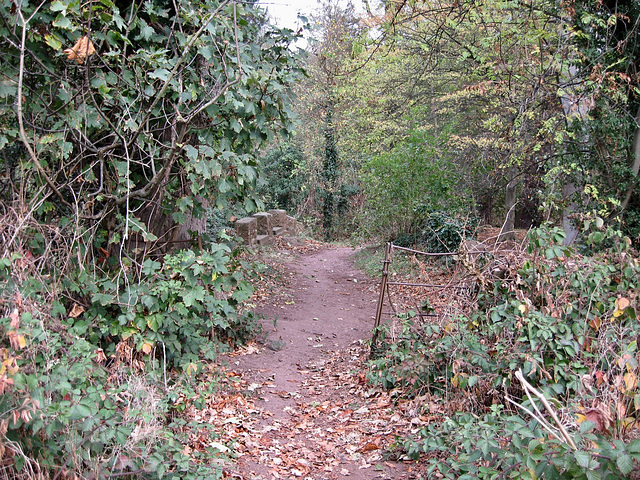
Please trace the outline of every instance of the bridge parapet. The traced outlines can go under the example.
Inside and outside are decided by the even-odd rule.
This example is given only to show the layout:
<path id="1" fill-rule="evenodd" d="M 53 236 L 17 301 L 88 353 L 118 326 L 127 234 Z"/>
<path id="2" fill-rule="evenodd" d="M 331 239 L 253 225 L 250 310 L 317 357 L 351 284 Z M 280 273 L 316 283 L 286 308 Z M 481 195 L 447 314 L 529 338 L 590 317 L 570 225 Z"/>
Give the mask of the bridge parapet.
<path id="1" fill-rule="evenodd" d="M 268 212 L 260 212 L 255 214 L 250 217 L 241 218 L 236 221 L 236 234 L 243 239 L 246 245 L 266 245 L 271 243 L 276 236 L 281 236 L 290 235 L 294 236 L 302 231 L 302 226 L 294 217 L 287 215 L 286 210 L 277 209 L 273 209 Z"/>

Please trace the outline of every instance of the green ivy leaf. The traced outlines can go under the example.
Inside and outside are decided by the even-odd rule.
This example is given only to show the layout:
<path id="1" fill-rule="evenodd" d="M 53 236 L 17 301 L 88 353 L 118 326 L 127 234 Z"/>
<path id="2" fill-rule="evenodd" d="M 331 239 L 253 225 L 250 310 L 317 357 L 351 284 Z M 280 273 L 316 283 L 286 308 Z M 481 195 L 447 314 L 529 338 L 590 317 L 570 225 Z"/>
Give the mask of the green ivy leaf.
<path id="1" fill-rule="evenodd" d="M 64 3 L 59 0 L 55 0 L 49 7 L 50 11 L 55 12 L 66 12 L 67 7 Z"/>
<path id="2" fill-rule="evenodd" d="M 159 68 L 148 74 L 150 78 L 155 79 L 159 79 L 163 82 L 167 80 L 170 74 L 169 70 L 168 70 L 164 68 Z"/>
<path id="3" fill-rule="evenodd" d="M 61 49 L 62 45 L 62 43 L 58 38 L 57 36 L 49 34 L 50 35 L 45 35 L 45 43 L 51 47 L 53 49 L 57 51 Z"/>
<path id="4" fill-rule="evenodd" d="M 197 161 L 198 157 L 198 149 L 190 145 L 184 145 L 184 150 L 188 158 L 193 161 Z"/>
<path id="5" fill-rule="evenodd" d="M 104 306 L 112 304 L 115 298 L 114 295 L 99 293 L 95 293 L 92 297 L 92 303 L 96 303 L 102 306 Z"/>

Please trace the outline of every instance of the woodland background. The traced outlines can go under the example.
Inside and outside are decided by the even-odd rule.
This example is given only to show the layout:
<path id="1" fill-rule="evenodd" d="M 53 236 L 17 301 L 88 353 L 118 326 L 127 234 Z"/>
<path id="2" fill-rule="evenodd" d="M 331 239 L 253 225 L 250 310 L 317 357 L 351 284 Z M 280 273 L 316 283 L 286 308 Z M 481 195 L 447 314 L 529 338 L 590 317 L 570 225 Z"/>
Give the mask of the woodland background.
<path id="1" fill-rule="evenodd" d="M 428 251 L 454 251 L 482 225 L 498 227 L 497 245 L 514 245 L 516 228 L 530 230 L 508 267 L 495 269 L 490 256 L 476 256 L 464 265 L 475 277 L 467 309 L 452 324 L 417 324 L 415 311 L 401 317 L 407 332 L 393 343 L 384 331 L 385 347 L 373 353 L 369 381 L 410 396 L 443 395 L 466 399 L 441 422 L 399 442 L 408 455 L 427 463 L 432 474 L 457 478 L 633 478 L 640 460 L 638 369 L 638 243 L 640 239 L 640 102 L 638 84 L 640 5 L 634 1 L 489 0 L 485 2 L 412 0 L 365 1 L 362 15 L 329 0 L 308 20 L 312 38 L 305 52 L 291 46 L 300 32 L 275 28 L 255 1 L 1 0 L 2 67 L 0 71 L 0 323 L 2 331 L 0 381 L 0 450 L 3 466 L 29 478 L 103 478 L 121 476 L 148 478 L 221 478 L 220 448 L 184 453 L 191 435 L 212 426 L 188 424 L 180 415 L 180 400 L 217 387 L 208 364 L 220 352 L 254 338 L 260 328 L 246 303 L 253 293 L 252 277 L 259 269 L 233 235 L 233 220 L 263 208 L 282 207 L 305 222 L 311 235 L 363 244 L 395 243 Z M 153 437 L 140 429 L 153 425 Z"/>

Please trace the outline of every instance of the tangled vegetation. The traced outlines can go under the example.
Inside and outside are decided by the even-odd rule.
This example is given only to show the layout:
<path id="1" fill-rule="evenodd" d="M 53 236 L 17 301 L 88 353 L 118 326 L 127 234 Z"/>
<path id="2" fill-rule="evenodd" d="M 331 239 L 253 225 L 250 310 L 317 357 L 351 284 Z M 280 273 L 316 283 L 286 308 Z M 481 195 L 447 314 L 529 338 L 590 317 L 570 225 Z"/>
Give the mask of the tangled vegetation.
<path id="1" fill-rule="evenodd" d="M 397 439 L 410 457 L 427 461 L 431 478 L 635 478 L 640 460 L 640 396 L 638 392 L 639 363 L 638 344 L 640 329 L 636 304 L 640 288 L 640 264 L 628 238 L 607 227 L 596 217 L 586 233 L 590 254 L 580 254 L 575 248 L 563 246 L 564 232 L 557 228 L 543 227 L 530 231 L 525 250 L 514 252 L 487 251 L 466 261 L 466 269 L 474 275 L 474 288 L 466 293 L 475 300 L 464 316 L 439 316 L 438 323 L 422 322 L 414 311 L 405 316 L 390 342 L 390 325 L 381 330 L 383 348 L 372 362 L 368 378 L 375 384 L 424 399 L 427 406 L 440 399 L 445 408 L 412 438 Z M 434 415 L 426 408 L 423 415 Z"/>

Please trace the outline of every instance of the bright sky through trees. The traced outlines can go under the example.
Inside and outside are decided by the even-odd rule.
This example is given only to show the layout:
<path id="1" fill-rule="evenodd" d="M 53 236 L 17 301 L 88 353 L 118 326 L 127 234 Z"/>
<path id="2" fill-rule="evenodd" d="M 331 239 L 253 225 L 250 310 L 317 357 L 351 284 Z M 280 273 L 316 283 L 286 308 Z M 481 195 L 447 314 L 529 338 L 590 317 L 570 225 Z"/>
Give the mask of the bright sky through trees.
<path id="1" fill-rule="evenodd" d="M 259 4 L 266 8 L 274 21 L 278 26 L 290 28 L 296 30 L 302 25 L 298 18 L 298 13 L 308 17 L 320 5 L 318 0 L 260 0 Z"/>

